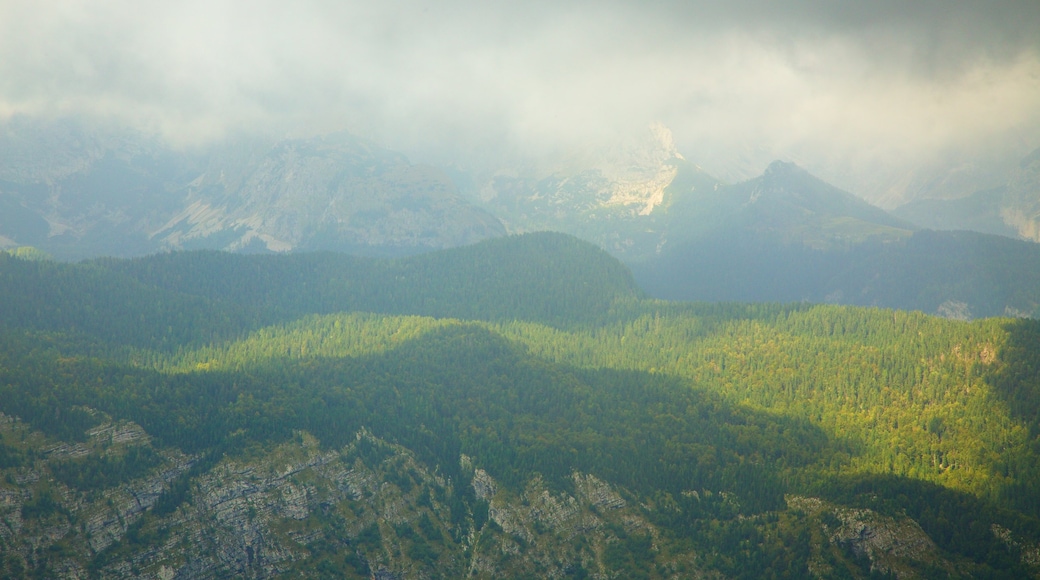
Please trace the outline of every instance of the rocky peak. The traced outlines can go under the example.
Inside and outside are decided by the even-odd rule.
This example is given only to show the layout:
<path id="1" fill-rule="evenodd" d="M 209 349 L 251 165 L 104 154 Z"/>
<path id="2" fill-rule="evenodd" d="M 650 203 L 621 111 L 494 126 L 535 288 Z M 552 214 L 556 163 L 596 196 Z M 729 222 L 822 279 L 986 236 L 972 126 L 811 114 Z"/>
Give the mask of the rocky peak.
<path id="1" fill-rule="evenodd" d="M 197 151 L 178 151 L 138 134 L 96 130 L 74 122 L 45 124 L 18 119 L 0 124 L 0 246 L 34 245 L 64 259 L 102 255 L 138 255 L 166 249 L 197 248 L 279 251 L 315 249 L 398 254 L 457 246 L 506 233 L 497 219 L 462 199 L 451 180 L 436 168 L 410 163 L 406 156 L 345 133 L 280 141 L 263 138 L 230 139 Z"/>
<path id="2" fill-rule="evenodd" d="M 610 192 L 605 205 L 635 206 L 639 215 L 648 215 L 664 201 L 665 190 L 675 178 L 678 172 L 676 161 L 684 160 L 675 145 L 671 131 L 660 123 L 651 125 L 641 139 L 625 143 L 611 149 L 602 159 L 597 168 L 609 183 Z"/>
<path id="3" fill-rule="evenodd" d="M 774 178 L 780 178 L 793 175 L 802 174 L 806 174 L 807 172 L 793 162 L 786 162 L 779 160 L 771 162 L 764 172 L 763 176 Z"/>

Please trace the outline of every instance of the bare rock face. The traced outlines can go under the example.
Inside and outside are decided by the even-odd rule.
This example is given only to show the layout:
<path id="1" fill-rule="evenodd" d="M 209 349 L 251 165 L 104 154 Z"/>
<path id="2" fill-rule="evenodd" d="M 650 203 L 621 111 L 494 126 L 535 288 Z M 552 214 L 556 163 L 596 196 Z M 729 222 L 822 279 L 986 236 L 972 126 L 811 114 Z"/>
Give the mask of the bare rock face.
<path id="1" fill-rule="evenodd" d="M 133 449 L 152 448 L 148 435 L 133 423 L 101 423 L 82 444 L 56 444 L 12 417 L 0 416 L 0 436 L 25 448 L 42 450 L 31 463 L 2 469 L 4 483 L 0 485 L 0 574 L 37 569 L 54 578 L 195 578 L 313 576 L 318 569 L 344 578 L 531 577 L 561 578 L 575 574 L 606 578 L 620 577 L 609 556 L 624 553 L 633 542 L 674 578 L 698 577 L 694 553 L 672 553 L 660 547 L 661 535 L 643 508 L 624 498 L 627 493 L 589 474 L 573 473 L 574 495 L 554 490 L 537 476 L 518 492 L 506 490 L 488 473 L 464 457 L 461 479 L 448 478 L 420 463 L 409 450 L 384 442 L 362 429 L 353 442 L 340 449 L 323 449 L 311 435 L 299 433 L 291 440 L 198 470 L 199 459 L 166 449 L 138 475 L 106 487 L 83 489 L 61 469 L 65 462 L 125 456 Z M 185 481 L 188 493 L 179 504 L 170 504 L 170 491 Z M 460 501 L 469 488 L 476 501 L 459 513 Z"/>
<path id="2" fill-rule="evenodd" d="M 343 134 L 305 140 L 285 141 L 242 158 L 230 154 L 218 157 L 211 167 L 187 186 L 184 209 L 147 235 L 167 247 L 184 247 L 213 238 L 226 238 L 226 249 L 239 250 L 257 247 L 273 251 L 300 249 L 347 249 L 377 247 L 402 251 L 441 248 L 466 244 L 505 232 L 495 218 L 463 201 L 446 175 L 431 167 L 411 165 L 405 157 Z"/>
<path id="3" fill-rule="evenodd" d="M 0 125 L 0 246 L 33 245 L 60 257 L 74 258 L 99 255 L 137 255 L 166 249 L 209 248 L 235 251 L 346 250 L 365 253 L 406 253 L 457 246 L 506 233 L 497 219 L 462 198 L 449 178 L 432 167 L 411 164 L 404 156 L 346 134 L 277 142 L 267 139 L 232 140 L 198 150 L 175 150 L 147 136 L 106 131 L 71 122 L 46 123 L 15 118 Z"/>
<path id="4" fill-rule="evenodd" d="M 677 149 L 669 129 L 656 123 L 638 138 L 620 141 L 613 146 L 560 160 L 497 170 L 495 174 L 478 179 L 479 196 L 493 212 L 507 222 L 509 229 L 519 232 L 547 229 L 566 232 L 594 242 L 622 258 L 632 258 L 654 252 L 664 241 L 667 228 L 665 218 L 673 201 L 697 190 L 712 191 L 718 183 L 698 167 L 684 159 Z"/>
<path id="5" fill-rule="evenodd" d="M 576 472 L 554 486 L 536 475 L 518 487 L 501 484 L 474 459 L 462 455 L 458 470 L 447 474 L 420 461 L 409 449 L 379 439 L 363 428 L 342 448 L 323 448 L 313 436 L 298 431 L 288 440 L 254 447 L 218 461 L 154 447 L 150 437 L 135 423 L 111 421 L 94 411 L 100 422 L 81 442 L 55 442 L 13 417 L 0 415 L 0 442 L 6 447 L 5 463 L 0 466 L 0 576 L 20 577 L 31 571 L 49 578 L 157 579 L 315 577 L 406 579 L 447 578 L 623 578 L 652 572 L 651 578 L 723 578 L 708 566 L 713 554 L 701 553 L 661 524 L 675 518 L 680 502 L 737 501 L 724 491 L 686 490 L 679 499 L 663 492 L 644 499 L 592 474 Z M 834 577 L 845 568 L 915 579 L 922 569 L 956 570 L 914 520 L 829 503 L 816 498 L 789 496 L 787 510 L 735 517 L 732 523 L 753 527 L 772 543 L 786 537 L 777 524 L 812 536 L 807 569 L 817 578 Z M 1006 529 L 994 525 L 994 537 L 1020 551 L 1023 563 L 1036 568 L 1040 551 Z M 113 479 L 83 467 L 121 462 L 123 475 Z"/>
<path id="6" fill-rule="evenodd" d="M 917 577 L 913 564 L 924 563 L 948 568 L 948 564 L 943 561 L 938 548 L 916 522 L 908 518 L 898 519 L 881 515 L 869 509 L 854 509 L 835 505 L 816 498 L 787 496 L 788 507 L 806 512 L 810 517 L 822 519 L 821 526 L 829 544 L 851 553 L 856 558 L 867 559 L 870 573 L 893 574 L 899 579 Z M 824 562 L 821 553 L 823 546 L 817 546 L 809 568 L 816 577 L 828 578 L 832 571 L 830 566 Z"/>

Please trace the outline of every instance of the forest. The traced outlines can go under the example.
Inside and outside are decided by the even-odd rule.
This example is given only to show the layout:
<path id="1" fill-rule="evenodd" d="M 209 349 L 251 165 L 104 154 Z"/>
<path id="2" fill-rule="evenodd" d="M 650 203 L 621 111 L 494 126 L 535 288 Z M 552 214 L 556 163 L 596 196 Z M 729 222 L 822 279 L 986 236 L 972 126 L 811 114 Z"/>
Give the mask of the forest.
<path id="1" fill-rule="evenodd" d="M 162 543 L 163 518 L 197 502 L 198 479 L 229 458 L 248 457 L 309 435 L 324 451 L 356 446 L 362 432 L 405 449 L 447 481 L 475 482 L 475 467 L 491 475 L 506 492 L 520 497 L 533 479 L 544 483 L 549 493 L 576 494 L 576 472 L 615 484 L 661 533 L 654 538 L 620 526 L 600 558 L 607 577 L 675 577 L 660 562 L 666 553 L 697 552 L 699 569 L 731 577 L 1038 577 L 1040 561 L 1029 556 L 1040 544 L 1040 321 L 1004 318 L 959 322 L 910 311 L 827 305 L 668 302 L 646 298 L 624 266 L 590 244 L 559 234 L 527 234 L 446 251 L 395 259 L 358 258 L 340 254 L 238 255 L 213 252 L 170 253 L 126 260 L 104 259 L 71 264 L 0 253 L 0 411 L 50 441 L 86 444 L 105 420 L 133 422 L 150 436 L 150 445 L 48 461 L 43 476 L 21 508 L 21 520 L 56 518 L 75 528 L 76 514 L 61 501 L 70 494 L 103 494 L 159 468 L 170 449 L 194 458 L 191 468 L 165 486 L 160 501 L 110 547 L 81 557 L 98 577 L 126 555 Z M 427 513 L 411 527 L 368 529 L 339 560 L 329 546 L 308 552 L 332 573 L 361 575 L 366 553 L 392 533 L 432 570 L 448 542 L 480 550 L 472 534 L 505 534 L 471 484 L 451 486 L 443 527 Z M 839 523 L 792 506 L 795 496 L 917 523 L 942 557 L 887 568 L 821 533 Z M 16 475 L 44 462 L 44 454 L 8 433 L 0 442 L 1 491 L 19 489 Z M 53 571 L 66 552 L 25 556 L 13 536 L 0 535 L 1 570 Z M 403 490 L 418 479 L 393 472 Z"/>

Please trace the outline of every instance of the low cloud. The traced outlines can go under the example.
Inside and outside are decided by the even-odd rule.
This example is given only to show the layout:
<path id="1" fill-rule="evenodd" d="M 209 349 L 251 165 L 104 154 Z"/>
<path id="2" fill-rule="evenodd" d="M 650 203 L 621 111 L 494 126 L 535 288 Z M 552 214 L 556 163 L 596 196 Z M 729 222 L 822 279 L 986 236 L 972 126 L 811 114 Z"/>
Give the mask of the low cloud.
<path id="1" fill-rule="evenodd" d="M 706 159 L 788 157 L 828 163 L 838 158 L 897 162 L 924 161 L 955 151 L 997 146 L 1021 149 L 1040 145 L 1040 7 L 1034 0 L 995 2 L 938 1 L 818 2 L 590 2 L 297 2 L 207 0 L 170 3 L 113 0 L 36 3 L 8 0 L 0 2 L 0 115 L 87 115 L 158 133 L 175 143 L 198 143 L 245 130 L 300 136 L 343 128 L 422 156 L 444 159 L 497 153 L 538 155 L 618 138 L 658 121 L 669 126 L 688 157 Z"/>

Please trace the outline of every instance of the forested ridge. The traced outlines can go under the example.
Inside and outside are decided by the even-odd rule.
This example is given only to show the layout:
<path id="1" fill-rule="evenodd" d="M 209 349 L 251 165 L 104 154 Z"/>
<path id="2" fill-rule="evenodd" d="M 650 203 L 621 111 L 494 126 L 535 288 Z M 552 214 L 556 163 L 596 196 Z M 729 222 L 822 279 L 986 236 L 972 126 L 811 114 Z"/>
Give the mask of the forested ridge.
<path id="1" fill-rule="evenodd" d="M 0 410 L 51 441 L 87 442 L 106 420 L 134 422 L 151 438 L 145 447 L 51 460 L 10 434 L 1 441 L 0 464 L 11 490 L 25 471 L 45 460 L 51 488 L 36 487 L 20 518 L 76 522 L 75 510 L 62 511 L 61 494 L 105 492 L 158 468 L 174 450 L 194 458 L 194 467 L 164 486 L 163 497 L 123 539 L 90 556 L 93 574 L 108 575 L 119 558 L 157 542 L 166 517 L 201 502 L 197 480 L 224 460 L 255 455 L 308 433 L 327 451 L 358 445 L 361 432 L 401 446 L 450 482 L 475 482 L 474 466 L 489 473 L 508 494 L 521 497 L 534 478 L 556 493 L 576 495 L 576 472 L 612 483 L 657 527 L 653 548 L 640 546 L 642 532 L 615 530 L 613 549 L 598 556 L 602 574 L 670 578 L 692 570 L 664 561 L 673 554 L 698 554 L 692 568 L 733 577 L 861 577 L 896 572 L 908 577 L 1036 577 L 1040 566 L 1030 555 L 1040 544 L 1040 324 L 1030 320 L 989 319 L 966 323 L 905 311 L 817 305 L 672 303 L 645 299 L 625 269 L 600 251 L 566 236 L 543 233 L 497 240 L 462 249 L 393 260 L 362 259 L 334 254 L 243 256 L 206 252 L 65 264 L 0 256 Z M 452 541 L 480 553 L 470 534 L 504 537 L 475 483 L 449 486 L 442 539 L 427 515 L 421 535 L 394 528 L 415 561 L 434 561 Z M 891 521 L 913 520 L 935 545 L 938 556 L 905 557 L 894 565 L 836 536 L 844 510 L 867 510 Z M 18 561 L 44 570 L 68 555 L 22 557 L 17 541 L 0 537 L 7 574 Z M 374 554 L 358 535 L 350 553 L 370 561 Z M 805 507 L 804 496 L 839 507 L 818 513 Z"/>

